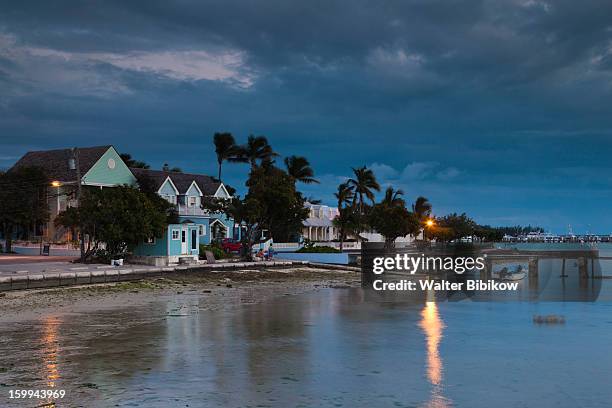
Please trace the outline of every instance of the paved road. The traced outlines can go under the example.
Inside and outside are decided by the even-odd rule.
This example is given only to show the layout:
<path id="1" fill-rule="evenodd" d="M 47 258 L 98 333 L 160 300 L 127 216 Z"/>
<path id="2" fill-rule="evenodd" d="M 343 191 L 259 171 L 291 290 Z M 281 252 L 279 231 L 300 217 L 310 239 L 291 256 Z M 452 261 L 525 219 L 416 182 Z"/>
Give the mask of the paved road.
<path id="1" fill-rule="evenodd" d="M 0 255 L 0 276 L 13 276 L 33 274 L 39 274 L 47 272 L 66 272 L 93 271 L 103 269 L 130 269 L 129 265 L 122 267 L 113 267 L 109 265 L 93 264 L 84 265 L 70 262 L 75 257 L 58 257 L 14 255 Z"/>
<path id="2" fill-rule="evenodd" d="M 20 264 L 38 263 L 61 262 L 69 262 L 79 258 L 72 256 L 49 256 L 31 255 L 9 254 L 0 254 L 0 267 L 5 266 Z"/>

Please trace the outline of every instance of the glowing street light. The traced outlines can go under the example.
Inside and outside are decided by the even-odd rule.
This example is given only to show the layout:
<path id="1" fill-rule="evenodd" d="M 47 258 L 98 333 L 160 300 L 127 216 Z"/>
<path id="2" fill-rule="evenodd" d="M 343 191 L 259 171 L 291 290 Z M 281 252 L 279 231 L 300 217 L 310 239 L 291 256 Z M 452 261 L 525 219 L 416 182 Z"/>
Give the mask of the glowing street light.
<path id="1" fill-rule="evenodd" d="M 59 187 L 63 184 L 59 181 L 56 180 L 51 182 L 51 186 L 55 187 Z"/>

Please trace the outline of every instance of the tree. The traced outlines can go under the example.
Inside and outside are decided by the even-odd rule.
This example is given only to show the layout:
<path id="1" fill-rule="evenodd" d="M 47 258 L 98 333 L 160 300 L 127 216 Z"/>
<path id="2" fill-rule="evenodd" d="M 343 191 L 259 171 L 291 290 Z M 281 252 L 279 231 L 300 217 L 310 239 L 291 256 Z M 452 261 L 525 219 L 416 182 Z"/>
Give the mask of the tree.
<path id="1" fill-rule="evenodd" d="M 353 189 L 349 183 L 345 182 L 340 184 L 336 193 L 334 194 L 337 200 L 338 214 L 333 221 L 334 226 L 339 229 L 340 245 L 340 251 L 343 250 L 344 241 L 349 233 L 354 233 L 358 228 L 358 221 L 353 207 L 349 207 L 354 197 Z M 355 233 L 358 235 L 359 231 Z"/>
<path id="2" fill-rule="evenodd" d="M 230 147 L 231 138 L 224 136 L 217 136 L 215 145 L 219 147 L 219 152 L 224 151 L 230 156 L 223 155 L 228 161 L 249 163 L 251 167 L 248 178 L 245 184 L 248 190 L 243 200 L 236 196 L 231 200 L 223 203 L 215 202 L 206 202 L 205 206 L 225 212 L 231 216 L 247 230 L 243 235 L 243 245 L 246 250 L 245 257 L 251 258 L 251 248 L 258 234 L 265 229 L 269 231 L 271 237 L 280 241 L 287 240 L 301 232 L 302 228 L 302 222 L 308 217 L 308 211 L 305 207 L 305 198 L 296 188 L 296 181 L 309 182 L 314 182 L 314 172 L 305 158 L 290 157 L 286 162 L 291 175 L 275 166 L 274 157 L 278 156 L 269 144 L 265 136 L 256 136 L 250 135 L 245 145 Z"/>
<path id="3" fill-rule="evenodd" d="M 428 199 L 420 195 L 412 206 L 412 210 L 417 216 L 420 221 L 424 222 L 431 216 L 432 206 Z"/>
<path id="4" fill-rule="evenodd" d="M 474 235 L 484 241 L 494 242 L 498 242 L 502 240 L 504 236 L 503 228 L 498 228 L 487 225 L 477 225 L 474 231 Z"/>
<path id="5" fill-rule="evenodd" d="M 372 170 L 364 166 L 359 168 L 352 168 L 355 177 L 348 180 L 349 185 L 353 187 L 355 195 L 353 199 L 353 205 L 358 204 L 360 214 L 364 215 L 364 195 L 372 203 L 374 203 L 374 191 L 380 191 L 380 187 Z"/>
<path id="6" fill-rule="evenodd" d="M 427 239 L 426 234 L 427 230 L 432 227 L 426 223 L 430 219 L 432 210 L 432 206 L 428 199 L 422 196 L 419 196 L 412 205 L 412 211 L 417 217 L 421 224 L 421 228 L 423 231 L 423 239 Z"/>
<path id="7" fill-rule="evenodd" d="M 263 211 L 261 204 L 253 197 L 242 199 L 238 195 L 227 204 L 226 213 L 232 217 L 234 221 L 244 227 L 244 232 L 241 237 L 241 241 L 243 246 L 243 257 L 247 260 L 252 261 L 252 247 L 260 235 L 261 230 L 260 225 L 260 221 L 262 217 Z"/>
<path id="8" fill-rule="evenodd" d="M 305 157 L 299 156 L 294 156 L 285 157 L 284 162 L 287 169 L 287 173 L 297 181 L 307 184 L 318 183 L 320 182 L 314 178 L 314 171 Z"/>
<path id="9" fill-rule="evenodd" d="M 221 180 L 222 165 L 224 161 L 243 162 L 246 160 L 241 159 L 241 152 L 244 152 L 236 145 L 235 140 L 232 134 L 227 132 L 223 132 L 221 133 L 215 133 L 214 136 L 215 151 L 217 156 L 218 168 L 218 178 L 220 182 Z"/>
<path id="10" fill-rule="evenodd" d="M 340 208 L 338 214 L 332 222 L 335 227 L 338 228 L 340 241 L 340 251 L 343 251 L 344 242 L 349 235 L 353 235 L 358 236 L 360 231 L 359 228 L 359 221 L 358 216 L 352 207 L 347 207 L 343 208 Z"/>
<path id="11" fill-rule="evenodd" d="M 246 199 L 256 200 L 261 208 L 259 223 L 263 229 L 268 229 L 273 238 L 282 242 L 288 240 L 302 230 L 302 224 L 308 215 L 308 210 L 304 206 L 305 200 L 301 193 L 296 189 L 295 180 L 284 171 L 274 166 L 266 167 L 255 166 L 251 171 L 246 184 L 248 188 Z"/>
<path id="12" fill-rule="evenodd" d="M 132 158 L 131 154 L 125 153 L 120 154 L 121 158 L 128 167 L 133 168 L 138 168 L 149 169 L 150 165 L 142 161 L 139 161 Z"/>
<path id="13" fill-rule="evenodd" d="M 345 182 L 340 184 L 336 193 L 334 194 L 337 200 L 337 207 L 339 211 L 344 207 L 349 205 L 352 201 L 354 197 L 353 189 L 349 183 Z"/>
<path id="14" fill-rule="evenodd" d="M 35 230 L 38 225 L 48 221 L 49 217 L 48 202 L 47 204 L 49 181 L 42 169 L 35 167 L 21 167 L 0 175 L 0 224 L 6 243 L 5 252 L 11 252 L 13 235 L 18 232 L 28 238 L 30 231 Z"/>
<path id="15" fill-rule="evenodd" d="M 386 205 L 391 207 L 396 206 L 405 207 L 405 201 L 401 198 L 404 194 L 401 189 L 396 190 L 392 187 L 388 187 L 385 192 L 385 195 L 382 201 L 382 203 Z"/>
<path id="16" fill-rule="evenodd" d="M 265 136 L 259 136 L 249 135 L 246 146 L 242 146 L 237 149 L 236 161 L 249 162 L 253 170 L 257 165 L 266 162 L 271 163 L 274 157 L 278 156 L 278 154 L 274 152 L 272 148 L 269 144 Z"/>
<path id="17" fill-rule="evenodd" d="M 453 213 L 436 219 L 436 226 L 431 232 L 433 236 L 442 241 L 450 241 L 473 235 L 477 224 L 464 213 L 458 215 L 457 213 Z"/>
<path id="18" fill-rule="evenodd" d="M 385 241 L 385 248 L 389 249 L 393 248 L 395 240 L 399 237 L 417 233 L 421 227 L 419 221 L 414 213 L 408 211 L 403 203 L 401 199 L 402 203 L 384 200 L 380 203 L 374 205 L 371 210 L 368 216 L 369 225 L 384 237 Z"/>
<path id="19" fill-rule="evenodd" d="M 85 259 L 90 260 L 94 255 L 106 258 L 123 256 L 130 251 L 139 243 L 150 237 L 160 237 L 165 231 L 168 224 L 176 222 L 176 213 L 173 205 L 155 194 L 146 193 L 129 186 L 120 186 L 111 188 L 88 188 L 84 190 L 78 207 L 69 208 L 57 216 L 56 223 L 69 228 L 82 228 L 81 233 L 89 236 L 88 246 L 85 252 Z M 103 242 L 106 246 L 105 250 L 100 249 Z"/>

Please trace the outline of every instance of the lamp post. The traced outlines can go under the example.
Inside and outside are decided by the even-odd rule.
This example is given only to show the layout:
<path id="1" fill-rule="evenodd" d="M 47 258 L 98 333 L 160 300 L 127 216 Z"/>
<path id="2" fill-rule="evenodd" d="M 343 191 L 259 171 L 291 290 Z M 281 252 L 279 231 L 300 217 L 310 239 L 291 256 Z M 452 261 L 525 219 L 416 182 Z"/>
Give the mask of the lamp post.
<path id="1" fill-rule="evenodd" d="M 59 181 L 55 180 L 51 182 L 51 186 L 56 188 L 56 215 L 59 214 L 60 210 L 60 202 L 59 198 L 60 194 L 59 189 L 62 185 L 63 184 Z"/>
<path id="2" fill-rule="evenodd" d="M 76 199 L 78 207 L 80 208 L 81 204 L 82 183 L 80 170 L 79 153 L 78 148 L 74 147 L 72 151 L 75 164 L 77 187 L 77 195 Z M 83 263 L 85 262 L 85 238 L 83 230 L 83 226 L 81 221 L 81 217 L 79 215 L 80 248 L 80 262 Z"/>
<path id="3" fill-rule="evenodd" d="M 425 223 L 424 236 L 425 239 L 426 237 L 426 231 L 429 230 L 435 226 L 435 222 L 432 218 L 428 218 Z"/>

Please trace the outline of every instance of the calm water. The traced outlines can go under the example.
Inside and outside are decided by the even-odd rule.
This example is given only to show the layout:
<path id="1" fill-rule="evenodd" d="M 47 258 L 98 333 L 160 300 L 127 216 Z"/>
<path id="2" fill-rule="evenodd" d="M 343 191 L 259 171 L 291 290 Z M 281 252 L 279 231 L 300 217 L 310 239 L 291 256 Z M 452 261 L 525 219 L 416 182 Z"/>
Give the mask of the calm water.
<path id="1" fill-rule="evenodd" d="M 281 296 L 269 302 L 220 310 L 203 310 L 197 296 L 176 296 L 145 307 L 90 314 L 48 315 L 34 322 L 0 327 L 0 406 L 36 406 L 35 402 L 20 404 L 7 399 L 9 389 L 54 387 L 67 390 L 68 396 L 58 406 L 114 407 L 119 406 L 168 407 L 488 407 L 609 407 L 612 396 L 612 352 L 612 302 L 536 303 L 421 302 L 390 302 L 360 289 L 325 289 L 298 296 Z M 567 322 L 563 325 L 536 325 L 532 321 L 533 314 L 563 314 Z M 610 294 L 612 286 L 605 282 L 603 291 Z M 167 314 L 180 309 L 180 316 Z"/>
<path id="2" fill-rule="evenodd" d="M 289 252 L 285 253 L 279 253 L 275 255 L 276 258 L 281 259 L 316 262 L 338 264 L 342 264 L 347 265 L 349 262 L 347 253 L 294 253 Z"/>
<path id="3" fill-rule="evenodd" d="M 612 256 L 612 243 L 600 243 L 592 244 L 586 243 L 582 244 L 578 243 L 500 243 L 495 245 L 496 248 L 516 248 L 520 250 L 544 250 L 542 251 L 551 250 L 575 250 L 594 249 L 598 249 L 601 256 Z"/>
<path id="4" fill-rule="evenodd" d="M 299 253 L 286 252 L 286 253 L 279 252 L 275 256 L 280 259 L 299 260 L 303 260 L 315 262 L 342 264 L 348 264 L 348 257 L 347 253 L 337 254 Z M 516 248 L 526 250 L 571 250 L 588 249 L 592 247 L 588 244 L 568 243 L 557 244 L 551 243 L 500 243 L 495 246 L 499 248 Z M 612 243 L 599 243 L 595 246 L 599 251 L 601 256 L 612 257 Z M 610 265 L 612 269 L 612 263 Z"/>

